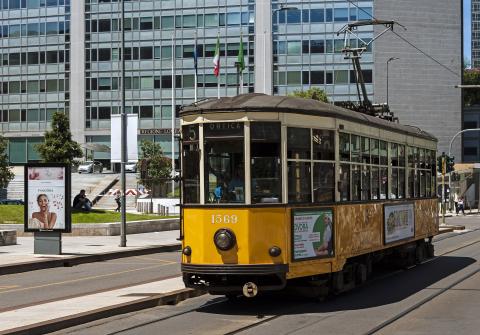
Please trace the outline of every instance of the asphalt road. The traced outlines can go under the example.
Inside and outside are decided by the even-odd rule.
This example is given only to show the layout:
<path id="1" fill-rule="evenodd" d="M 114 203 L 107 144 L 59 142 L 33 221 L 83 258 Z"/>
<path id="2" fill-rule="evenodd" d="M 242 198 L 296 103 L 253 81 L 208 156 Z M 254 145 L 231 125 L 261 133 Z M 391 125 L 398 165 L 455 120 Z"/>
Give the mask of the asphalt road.
<path id="1" fill-rule="evenodd" d="M 100 262 L 91 263 L 68 267 L 46 269 L 22 273 L 0 276 L 0 312 L 36 304 L 108 290 L 164 279 L 180 275 L 180 252 L 176 251 L 140 256 L 130 257 Z"/>
<path id="2" fill-rule="evenodd" d="M 436 254 L 440 256 L 418 266 L 380 276 L 362 287 L 321 303 L 286 294 L 269 294 L 252 300 L 240 298 L 235 302 L 228 302 L 225 298 L 207 295 L 191 299 L 174 306 L 164 306 L 101 320 L 61 331 L 54 334 L 243 334 L 365 334 L 475 334 L 480 327 L 480 299 L 478 287 L 480 279 L 478 262 L 480 258 L 480 216 L 475 216 L 449 218 L 447 223 L 465 225 L 467 229 L 464 233 L 443 234 L 436 239 Z"/>

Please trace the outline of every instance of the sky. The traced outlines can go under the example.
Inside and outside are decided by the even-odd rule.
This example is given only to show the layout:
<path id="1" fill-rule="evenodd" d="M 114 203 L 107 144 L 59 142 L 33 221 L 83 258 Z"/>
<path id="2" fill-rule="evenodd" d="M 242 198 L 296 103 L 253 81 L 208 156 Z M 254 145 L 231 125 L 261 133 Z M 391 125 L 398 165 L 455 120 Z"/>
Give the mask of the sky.
<path id="1" fill-rule="evenodd" d="M 464 20 L 464 58 L 469 60 L 470 62 L 471 58 L 471 0 L 464 0 L 464 6 L 463 10 Z"/>

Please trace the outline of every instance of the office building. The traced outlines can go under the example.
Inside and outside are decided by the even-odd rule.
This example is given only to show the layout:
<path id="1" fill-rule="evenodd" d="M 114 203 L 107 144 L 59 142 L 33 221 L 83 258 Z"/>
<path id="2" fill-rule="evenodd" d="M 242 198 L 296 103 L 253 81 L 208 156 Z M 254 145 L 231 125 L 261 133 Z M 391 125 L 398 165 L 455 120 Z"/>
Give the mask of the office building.
<path id="1" fill-rule="evenodd" d="M 453 18 L 461 11 L 448 1 L 411 1 L 410 6 L 398 5 L 392 0 L 382 2 L 333 0 L 329 1 L 225 0 L 124 0 L 125 111 L 139 116 L 139 140 L 153 140 L 161 144 L 166 154 L 171 154 L 172 100 L 172 85 L 175 92 L 176 107 L 194 102 L 195 82 L 194 50 L 197 45 L 198 99 L 237 94 L 236 62 L 242 38 L 245 64 L 240 92 L 258 92 L 281 95 L 315 86 L 324 89 L 332 101 L 357 100 L 357 90 L 350 60 L 346 60 L 341 52 L 344 45 L 343 36 L 335 34 L 348 22 L 373 18 L 396 19 L 408 27 L 405 37 L 411 40 L 427 54 L 438 56 L 438 61 L 452 69 L 454 73 L 446 72 L 433 61 L 413 48 L 400 43 L 390 31 L 366 49 L 361 58 L 369 99 L 377 103 L 385 102 L 385 60 L 392 56 L 401 58 L 390 64 L 390 100 L 392 108 L 401 121 L 419 126 L 438 136 L 442 148 L 450 133 L 461 127 L 459 119 L 445 117 L 454 110 L 460 112 L 460 92 L 447 88 L 461 71 L 461 57 L 455 56 L 462 25 Z M 73 136 L 96 158 L 108 164 L 109 153 L 100 149 L 110 145 L 110 117 L 121 112 L 122 32 L 120 2 L 116 0 L 19 0 L 2 2 L 1 26 L 14 26 L 12 34 L 2 35 L 2 55 L 19 52 L 20 64 L 3 62 L 3 81 L 19 82 L 19 88 L 2 95 L 2 130 L 11 143 L 10 154 L 12 164 L 38 159 L 31 143 L 39 142 L 51 111 L 60 109 L 69 112 Z M 48 52 L 57 49 L 57 63 L 33 66 L 28 63 L 29 52 Z M 367 43 L 375 36 L 377 27 L 367 26 L 359 29 L 357 36 L 350 41 L 352 47 Z M 213 70 L 213 61 L 218 36 L 220 43 L 220 90 Z M 434 41 L 425 44 L 421 35 L 439 27 L 446 20 L 451 20 Z M 426 27 L 413 19 L 425 12 L 432 13 L 433 27 Z M 438 127 L 430 117 L 433 110 L 446 125 Z M 29 23 L 39 22 L 39 34 L 31 35 Z M 27 86 L 31 80 L 39 80 L 39 93 Z M 45 108 L 45 113 L 35 121 L 34 108 Z M 429 79 L 424 86 L 418 82 L 423 78 Z M 56 86 L 50 80 L 52 75 L 57 79 Z M 43 79 L 46 92 L 40 91 Z M 446 56 L 438 55 L 439 47 Z M 38 129 L 29 124 L 38 122 Z M 432 73 L 422 75 L 427 68 Z M 55 34 L 51 23 L 56 22 Z M 28 62 L 22 64 L 23 56 Z M 23 143 L 21 150 L 17 142 Z"/>

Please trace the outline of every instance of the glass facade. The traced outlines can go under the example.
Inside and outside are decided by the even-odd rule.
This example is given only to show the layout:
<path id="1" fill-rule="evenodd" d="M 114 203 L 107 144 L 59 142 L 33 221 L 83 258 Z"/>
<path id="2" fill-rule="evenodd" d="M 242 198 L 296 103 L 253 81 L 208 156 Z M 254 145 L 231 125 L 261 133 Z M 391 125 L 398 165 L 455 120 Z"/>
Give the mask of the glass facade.
<path id="1" fill-rule="evenodd" d="M 221 96 L 232 96 L 237 94 L 237 76 L 235 64 L 242 39 L 244 52 L 243 93 L 254 92 L 254 71 L 264 71 L 264 59 L 255 59 L 255 33 L 261 34 L 263 29 L 256 26 L 256 5 L 254 0 L 222 0 L 125 0 L 125 20 L 121 22 L 121 3 L 117 0 L 85 0 L 81 6 L 68 0 L 0 0 L 2 16 L 0 23 L 0 39 L 2 47 L 0 62 L 2 77 L 0 88 L 0 128 L 7 137 L 17 139 L 11 141 L 11 161 L 17 163 L 38 159 L 32 144 L 40 139 L 55 111 L 69 112 L 71 69 L 79 68 L 77 64 L 71 64 L 71 53 L 82 52 L 81 80 L 74 81 L 84 89 L 71 128 L 81 135 L 76 139 L 82 143 L 109 145 L 111 115 L 121 113 L 121 37 L 122 23 L 125 31 L 125 98 L 126 112 L 139 115 L 139 142 L 147 139 L 160 143 L 166 154 L 171 154 L 172 109 L 172 87 L 175 87 L 176 107 L 194 102 L 195 72 L 197 72 L 197 99 L 216 97 L 218 93 L 218 82 L 213 70 L 213 61 L 218 35 L 220 43 L 220 61 L 219 92 Z M 342 36 L 335 35 L 347 22 L 371 18 L 373 1 L 357 1 L 355 6 L 346 1 L 282 1 L 273 0 L 271 4 L 273 56 L 273 93 L 283 95 L 292 91 L 316 86 L 324 89 L 332 100 L 358 100 L 351 62 L 344 59 Z M 369 94 L 373 97 L 373 63 L 371 47 L 362 55 L 362 64 Z M 373 30 L 367 26 L 359 31 L 359 38 L 369 42 L 373 35 Z M 93 152 L 94 159 L 109 160 L 107 152 Z M 85 35 L 69 34 L 74 24 L 81 27 Z M 72 10 L 82 15 L 73 15 L 78 22 L 70 24 Z M 70 49 L 81 39 L 81 49 Z M 175 77 L 172 81 L 172 66 L 175 66 Z M 197 53 L 197 71 L 193 60 Z M 82 121 L 78 122 L 80 112 Z"/>
<path id="2" fill-rule="evenodd" d="M 2 15 L 0 19 L 0 68 L 1 74 L 0 101 L 0 129 L 5 137 L 9 138 L 9 155 L 11 163 L 22 163 L 39 160 L 38 154 L 35 149 L 35 145 L 41 141 L 43 132 L 49 127 L 49 123 L 54 112 L 59 111 L 68 113 L 69 109 L 70 36 L 70 0 L 4 0 L 0 2 Z"/>
<path id="3" fill-rule="evenodd" d="M 254 1 L 241 0 L 227 6 L 227 1 L 145 1 L 125 1 L 125 98 L 126 112 L 139 115 L 139 129 L 172 129 L 172 86 L 175 87 L 177 107 L 194 102 L 194 83 L 195 79 L 194 52 L 196 43 L 198 59 L 198 99 L 217 96 L 217 80 L 213 72 L 213 64 L 217 35 L 220 36 L 221 71 L 220 76 L 220 96 L 235 96 L 237 78 L 235 64 L 240 46 L 240 39 L 242 35 L 246 67 L 243 78 L 244 92 L 253 92 L 253 79 L 254 61 L 253 52 L 255 8 Z M 101 130 L 109 131 L 111 114 L 120 113 L 121 65 L 121 28 L 120 3 L 116 1 L 86 0 L 85 7 L 85 106 L 85 132 Z M 139 135 L 139 142 L 146 139 L 160 143 L 165 153 L 171 155 L 171 135 L 148 136 Z M 172 83 L 172 57 L 174 57 L 175 79 Z M 175 35 L 175 46 L 171 43 Z"/>
<path id="4" fill-rule="evenodd" d="M 325 90 L 331 101 L 341 101 L 358 100 L 353 68 L 350 60 L 345 59 L 342 50 L 344 46 L 343 34 L 337 36 L 337 32 L 348 23 L 360 20 L 372 19 L 373 11 L 373 1 L 358 1 L 353 4 L 347 1 L 286 1 L 272 0 L 273 41 L 273 62 L 274 94 L 285 95 L 296 90 L 303 90 L 315 86 Z M 361 63 L 367 90 L 371 99 L 373 98 L 373 65 L 372 48 L 368 47 L 366 51 L 362 56 Z M 350 39 L 351 47 L 361 47 L 363 42 L 369 42 L 373 37 L 373 26 L 366 26 L 358 31 L 358 39 Z"/>

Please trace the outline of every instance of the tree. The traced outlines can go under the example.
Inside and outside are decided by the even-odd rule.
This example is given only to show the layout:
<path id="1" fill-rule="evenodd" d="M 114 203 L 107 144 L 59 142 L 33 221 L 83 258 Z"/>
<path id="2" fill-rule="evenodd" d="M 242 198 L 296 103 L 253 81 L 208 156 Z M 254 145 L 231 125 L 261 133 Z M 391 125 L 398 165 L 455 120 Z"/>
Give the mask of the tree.
<path id="1" fill-rule="evenodd" d="M 141 158 L 138 164 L 141 172 L 140 175 L 140 183 L 142 184 L 150 190 L 151 200 L 153 197 L 154 189 L 166 185 L 167 182 L 171 180 L 171 174 L 172 170 L 171 165 L 171 159 L 164 156 L 161 146 L 157 143 L 150 141 L 141 141 Z"/>
<path id="2" fill-rule="evenodd" d="M 313 87 L 305 91 L 301 90 L 294 91 L 294 92 L 289 95 L 291 96 L 303 98 L 316 100 L 328 103 L 328 98 L 325 92 L 319 88 L 315 87 Z"/>
<path id="3" fill-rule="evenodd" d="M 13 179 L 15 175 L 14 174 L 9 166 L 9 162 L 8 157 L 6 152 L 7 150 L 7 141 L 4 137 L 0 135 L 0 188 L 7 188 L 7 187 L 9 183 Z"/>
<path id="4" fill-rule="evenodd" d="M 469 106 L 476 105 L 480 104 L 480 88 L 467 88 L 463 89 L 464 97 L 464 106 Z M 464 69 L 464 74 L 463 85 L 480 85 L 480 69 Z"/>
<path id="5" fill-rule="evenodd" d="M 81 147 L 76 141 L 72 140 L 72 136 L 70 129 L 68 116 L 61 112 L 56 112 L 53 114 L 51 130 L 45 132 L 44 138 L 44 142 L 36 145 L 36 149 L 37 149 L 43 162 L 50 163 L 64 163 L 73 164 L 77 161 L 74 159 L 83 157 L 83 153 Z"/>

